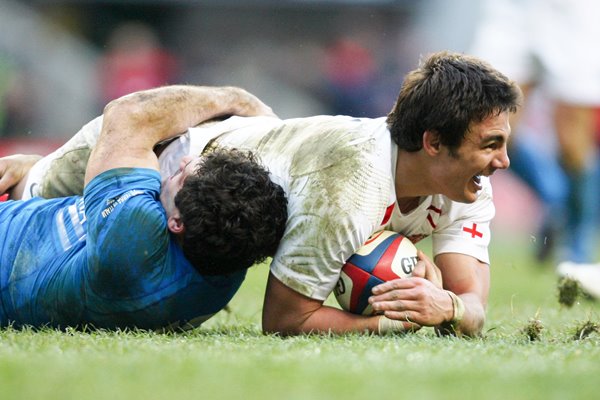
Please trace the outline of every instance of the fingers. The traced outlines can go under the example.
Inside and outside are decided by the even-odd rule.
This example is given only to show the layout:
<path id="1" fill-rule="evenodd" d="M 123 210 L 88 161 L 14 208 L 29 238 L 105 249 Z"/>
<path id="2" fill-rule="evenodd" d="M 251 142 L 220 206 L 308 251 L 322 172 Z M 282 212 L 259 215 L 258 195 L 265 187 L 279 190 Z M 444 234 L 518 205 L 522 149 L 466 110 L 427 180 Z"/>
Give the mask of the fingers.
<path id="1" fill-rule="evenodd" d="M 247 98 L 246 103 L 244 109 L 240 113 L 240 115 L 251 116 L 264 116 L 277 117 L 277 115 L 273 112 L 272 108 L 267 105 L 255 96 L 247 91 L 243 90 Z"/>
<path id="2" fill-rule="evenodd" d="M 421 305 L 418 300 L 413 300 L 404 296 L 407 293 L 400 293 L 404 291 L 393 291 L 380 296 L 370 298 L 369 301 L 375 313 L 384 315 L 389 319 L 405 322 L 407 328 L 414 324 L 419 326 L 422 319 L 421 312 L 420 314 Z"/>
<path id="3" fill-rule="evenodd" d="M 264 105 L 258 113 L 258 115 L 273 117 L 278 118 L 278 117 L 274 112 L 271 107 Z"/>
<path id="4" fill-rule="evenodd" d="M 377 301 L 372 304 L 373 311 L 377 314 L 386 313 L 392 313 L 392 317 L 391 315 L 390 318 L 402 320 L 406 320 L 406 316 L 410 317 L 414 321 L 415 315 L 411 313 L 419 309 L 420 304 L 418 301 L 408 300 L 394 300 L 392 301 Z"/>
<path id="5" fill-rule="evenodd" d="M 447 294 L 430 281 L 422 278 L 410 278 L 398 279 L 384 283 L 373 288 L 373 295 L 369 299 L 369 303 L 376 314 L 383 314 L 388 318 L 401 321 L 409 321 L 424 326 L 433 326 L 443 321 L 445 316 L 440 310 L 439 304 L 443 303 L 439 298 L 443 295 L 444 302 L 448 300 Z"/>
<path id="6" fill-rule="evenodd" d="M 383 283 L 373 287 L 372 291 L 373 295 L 379 295 L 387 293 L 394 290 L 404 289 L 408 289 L 414 287 L 413 279 L 409 278 L 403 279 L 396 279 L 389 281 Z"/>
<path id="7" fill-rule="evenodd" d="M 423 278 L 425 279 L 427 271 L 427 268 L 426 263 L 421 260 L 419 260 L 413 269 L 411 276 L 414 277 Z"/>
<path id="8" fill-rule="evenodd" d="M 0 194 L 3 194 L 21 181 L 27 174 L 29 169 L 42 157 L 33 155 L 25 155 L 19 154 L 17 155 L 8 156 L 0 158 Z"/>
<path id="9" fill-rule="evenodd" d="M 414 324 L 414 320 L 415 316 L 413 312 L 406 310 L 408 311 L 385 311 L 384 315 L 388 318 L 390 319 L 407 322 L 407 323 Z"/>
<path id="10" fill-rule="evenodd" d="M 427 281 L 420 279 L 409 278 L 407 279 L 399 279 L 385 283 L 373 288 L 373 294 L 368 300 L 375 311 L 380 312 L 388 310 L 405 310 L 414 307 L 419 300 L 422 292 L 421 284 Z"/>
<path id="11" fill-rule="evenodd" d="M 0 178 L 0 195 L 4 195 L 7 194 L 8 191 L 12 185 L 10 185 L 6 179 L 2 178 Z"/>
<path id="12" fill-rule="evenodd" d="M 267 105 L 261 101 L 257 99 L 256 99 L 259 103 L 258 109 L 257 111 L 257 115 L 260 115 L 273 117 L 277 117 L 277 115 L 273 112 L 272 108 Z"/>
<path id="13" fill-rule="evenodd" d="M 420 250 L 417 250 L 417 256 L 419 260 L 415 266 L 412 272 L 412 277 L 418 277 L 427 279 L 427 275 L 431 275 L 434 264 L 424 252 Z"/>
<path id="14" fill-rule="evenodd" d="M 5 160 L 0 160 L 0 194 L 6 193 L 14 185 L 19 182 L 14 173 L 8 170 L 8 164 Z"/>
<path id="15" fill-rule="evenodd" d="M 441 272 L 432 260 L 422 251 L 418 249 L 417 254 L 419 260 L 413 270 L 412 276 L 426 279 L 432 282 L 437 288 L 442 288 L 442 277 Z"/>

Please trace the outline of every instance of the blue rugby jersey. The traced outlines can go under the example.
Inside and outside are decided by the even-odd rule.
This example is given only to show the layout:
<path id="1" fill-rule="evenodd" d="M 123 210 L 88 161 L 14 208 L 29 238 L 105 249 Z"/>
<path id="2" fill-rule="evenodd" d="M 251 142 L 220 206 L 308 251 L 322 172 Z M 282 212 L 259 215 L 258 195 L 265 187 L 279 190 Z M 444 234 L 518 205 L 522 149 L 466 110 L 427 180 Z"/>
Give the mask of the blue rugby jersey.
<path id="1" fill-rule="evenodd" d="M 155 329 L 170 326 L 188 327 L 197 325 L 224 307 L 241 285 L 246 272 L 220 277 L 202 277 L 184 257 L 181 249 L 167 229 L 167 219 L 159 200 L 160 178 L 158 172 L 148 169 L 121 168 L 107 171 L 94 178 L 85 188 L 84 195 L 48 200 L 36 198 L 26 201 L 11 201 L 0 203 L 0 326 L 21 325 L 64 327 L 85 325 L 108 329 L 132 327 Z"/>

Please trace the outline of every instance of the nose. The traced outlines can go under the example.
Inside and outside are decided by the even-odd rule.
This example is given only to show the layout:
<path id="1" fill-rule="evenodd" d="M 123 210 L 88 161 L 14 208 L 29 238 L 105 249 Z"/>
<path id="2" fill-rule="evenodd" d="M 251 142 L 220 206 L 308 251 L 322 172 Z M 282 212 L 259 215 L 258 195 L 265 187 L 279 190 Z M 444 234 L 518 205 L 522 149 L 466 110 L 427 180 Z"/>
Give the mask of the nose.
<path id="1" fill-rule="evenodd" d="M 494 160 L 494 162 L 493 167 L 497 169 L 505 169 L 509 168 L 510 164 L 510 160 L 508 155 L 507 148 L 508 147 L 504 146 L 498 155 Z"/>
<path id="2" fill-rule="evenodd" d="M 188 155 L 184 156 L 183 156 L 180 162 L 180 170 L 181 170 L 185 169 L 186 165 L 190 163 L 190 162 L 193 158 L 192 156 Z"/>

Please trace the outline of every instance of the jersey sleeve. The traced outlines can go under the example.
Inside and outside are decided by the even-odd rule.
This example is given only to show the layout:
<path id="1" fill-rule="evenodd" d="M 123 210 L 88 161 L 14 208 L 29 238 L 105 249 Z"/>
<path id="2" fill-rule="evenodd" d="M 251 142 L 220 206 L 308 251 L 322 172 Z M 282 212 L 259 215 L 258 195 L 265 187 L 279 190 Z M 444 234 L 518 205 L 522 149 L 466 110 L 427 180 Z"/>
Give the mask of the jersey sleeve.
<path id="1" fill-rule="evenodd" d="M 28 174 L 22 197 L 24 200 L 34 197 L 52 198 L 83 194 L 85 172 L 89 156 L 96 143 L 101 130 L 103 117 L 99 116 L 85 125 L 68 141 L 55 151 L 39 160 L 31 169 Z"/>
<path id="2" fill-rule="evenodd" d="M 136 286 L 144 282 L 139 277 L 160 273 L 159 267 L 164 264 L 169 244 L 169 238 L 164 210 L 159 202 L 160 181 L 158 172 L 148 169 L 119 168 L 107 171 L 94 178 L 86 187 L 84 191 L 85 212 L 88 226 L 86 247 L 88 263 L 88 281 L 100 296 L 104 290 L 112 296 L 118 296 L 136 292 Z"/>
<path id="3" fill-rule="evenodd" d="M 483 188 L 477 200 L 471 204 L 454 203 L 450 211 L 449 222 L 444 226 L 440 227 L 433 232 L 432 239 L 432 248 L 434 256 L 444 253 L 458 253 L 468 255 L 473 257 L 484 263 L 489 264 L 489 255 L 488 248 L 491 238 L 490 223 L 495 214 L 495 208 L 493 203 L 492 188 L 488 178 L 483 180 Z"/>

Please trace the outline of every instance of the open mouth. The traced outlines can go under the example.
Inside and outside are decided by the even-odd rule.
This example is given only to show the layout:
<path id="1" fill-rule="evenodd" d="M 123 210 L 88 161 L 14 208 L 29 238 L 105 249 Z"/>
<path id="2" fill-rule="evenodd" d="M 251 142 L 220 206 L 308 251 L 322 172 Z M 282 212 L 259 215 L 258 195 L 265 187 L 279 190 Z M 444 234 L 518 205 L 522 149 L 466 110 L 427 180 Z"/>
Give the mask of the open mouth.
<path id="1" fill-rule="evenodd" d="M 481 182 L 481 174 L 480 174 L 473 176 L 471 180 L 474 184 L 476 186 L 477 190 L 481 190 L 482 189 Z"/>

